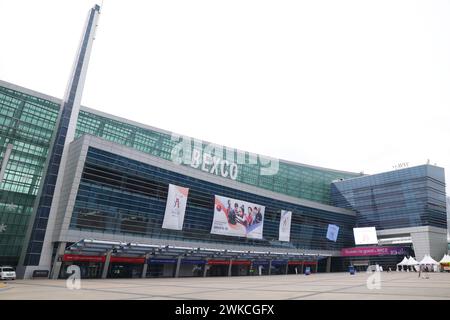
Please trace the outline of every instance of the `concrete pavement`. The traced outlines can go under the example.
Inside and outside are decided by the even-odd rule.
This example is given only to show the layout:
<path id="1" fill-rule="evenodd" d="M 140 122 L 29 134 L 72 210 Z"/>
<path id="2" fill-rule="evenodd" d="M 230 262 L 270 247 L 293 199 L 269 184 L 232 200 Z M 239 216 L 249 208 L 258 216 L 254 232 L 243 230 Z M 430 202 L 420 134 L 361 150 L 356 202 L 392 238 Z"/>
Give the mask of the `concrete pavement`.
<path id="1" fill-rule="evenodd" d="M 65 280 L 24 280 L 6 281 L 6 287 L 0 287 L 0 300 L 8 300 L 28 299 L 47 300 L 60 299 L 64 300 L 81 299 L 94 300 L 115 299 L 146 299 L 219 300 L 248 300 L 271 299 L 279 300 L 290 299 L 326 300 L 342 299 L 346 300 L 399 299 L 413 300 L 418 299 L 450 299 L 450 273 L 429 273 L 429 279 L 418 278 L 418 273 L 394 272 L 389 273 L 383 272 L 381 276 L 380 289 L 368 289 L 366 282 L 370 274 L 364 273 L 358 273 L 353 276 L 347 273 L 329 273 L 306 275 L 291 275 L 232 277 L 186 278 L 128 279 L 105 279 L 81 280 L 81 290 L 71 290 L 67 288 Z"/>

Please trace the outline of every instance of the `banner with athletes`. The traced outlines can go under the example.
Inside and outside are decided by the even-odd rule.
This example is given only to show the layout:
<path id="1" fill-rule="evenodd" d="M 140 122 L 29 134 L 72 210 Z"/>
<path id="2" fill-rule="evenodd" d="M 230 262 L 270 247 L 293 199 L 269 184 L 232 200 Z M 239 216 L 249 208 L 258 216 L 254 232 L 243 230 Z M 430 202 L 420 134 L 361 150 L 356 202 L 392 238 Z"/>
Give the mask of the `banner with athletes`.
<path id="1" fill-rule="evenodd" d="M 169 229 L 178 230 L 182 230 L 187 202 L 188 194 L 189 190 L 190 189 L 170 184 L 169 183 L 169 188 L 167 200 L 165 213 L 162 228 Z"/>
<path id="2" fill-rule="evenodd" d="M 211 231 L 212 234 L 216 234 L 234 236 L 251 238 L 256 239 L 262 239 L 265 207 L 260 205 L 244 201 L 216 195 L 215 199 L 214 216 Z"/>
<path id="3" fill-rule="evenodd" d="M 290 241 L 290 235 L 291 225 L 292 213 L 291 211 L 281 210 L 280 222 L 279 229 L 279 241 L 283 241 L 288 242 Z"/>

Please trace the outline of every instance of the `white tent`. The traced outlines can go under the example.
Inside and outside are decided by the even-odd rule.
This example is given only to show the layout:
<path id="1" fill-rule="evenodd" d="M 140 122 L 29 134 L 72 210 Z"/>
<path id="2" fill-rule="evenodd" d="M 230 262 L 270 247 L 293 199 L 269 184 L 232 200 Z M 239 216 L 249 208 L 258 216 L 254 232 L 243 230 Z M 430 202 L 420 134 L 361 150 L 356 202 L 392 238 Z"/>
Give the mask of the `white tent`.
<path id="1" fill-rule="evenodd" d="M 405 256 L 401 262 L 397 264 L 397 270 L 398 272 L 400 267 L 400 271 L 403 271 L 403 266 L 407 266 L 408 264 L 408 260 Z"/>
<path id="2" fill-rule="evenodd" d="M 401 262 L 397 264 L 397 266 L 401 266 L 408 265 L 408 260 L 405 256 Z"/>
<path id="3" fill-rule="evenodd" d="M 412 257 L 411 256 L 408 260 L 408 264 L 406 265 L 410 266 L 414 266 L 420 264 Z"/>
<path id="4" fill-rule="evenodd" d="M 425 255 L 423 259 L 421 260 L 419 264 L 422 265 L 439 265 L 439 263 L 434 260 L 430 255 Z"/>
<path id="5" fill-rule="evenodd" d="M 439 263 L 450 263 L 450 255 L 445 254 L 443 258 L 441 259 Z"/>

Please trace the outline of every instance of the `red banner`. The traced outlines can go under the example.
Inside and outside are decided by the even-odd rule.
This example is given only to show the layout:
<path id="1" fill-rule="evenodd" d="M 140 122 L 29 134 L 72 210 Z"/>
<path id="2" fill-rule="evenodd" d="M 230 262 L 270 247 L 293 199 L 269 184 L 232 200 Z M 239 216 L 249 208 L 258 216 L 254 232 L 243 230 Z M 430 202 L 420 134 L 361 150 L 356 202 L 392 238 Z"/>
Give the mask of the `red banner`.
<path id="1" fill-rule="evenodd" d="M 88 262 L 100 262 L 104 263 L 106 259 L 106 257 L 104 256 L 96 256 L 78 255 L 68 254 L 64 254 L 62 258 L 62 261 L 69 261 Z"/>
<path id="2" fill-rule="evenodd" d="M 124 257 L 123 257 L 111 257 L 110 262 L 113 263 L 122 263 L 139 264 L 144 264 L 145 262 L 145 258 Z"/>

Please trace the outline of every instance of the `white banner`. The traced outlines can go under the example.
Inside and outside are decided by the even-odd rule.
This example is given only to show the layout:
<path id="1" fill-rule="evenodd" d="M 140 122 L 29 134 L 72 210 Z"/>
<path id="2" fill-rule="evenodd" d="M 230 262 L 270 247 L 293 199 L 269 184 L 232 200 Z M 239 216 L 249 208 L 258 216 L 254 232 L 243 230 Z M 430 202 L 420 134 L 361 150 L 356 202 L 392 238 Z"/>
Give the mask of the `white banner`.
<path id="1" fill-rule="evenodd" d="M 289 242 L 290 240 L 291 221 L 292 217 L 292 213 L 291 211 L 281 210 L 280 224 L 279 227 L 279 241 L 284 241 Z"/>
<path id="2" fill-rule="evenodd" d="M 339 231 L 339 227 L 338 226 L 333 224 L 329 224 L 328 226 L 327 233 L 327 239 L 336 242 L 337 240 L 338 235 Z"/>
<path id="3" fill-rule="evenodd" d="M 244 237 L 256 239 L 262 239 L 265 207 L 263 206 L 252 203 L 216 195 L 215 200 L 214 217 L 210 233 L 215 234 Z"/>
<path id="4" fill-rule="evenodd" d="M 165 213 L 163 224 L 162 228 L 169 229 L 178 230 L 182 230 L 183 225 L 188 195 L 189 190 L 190 189 L 170 184 L 168 194 Z"/>

